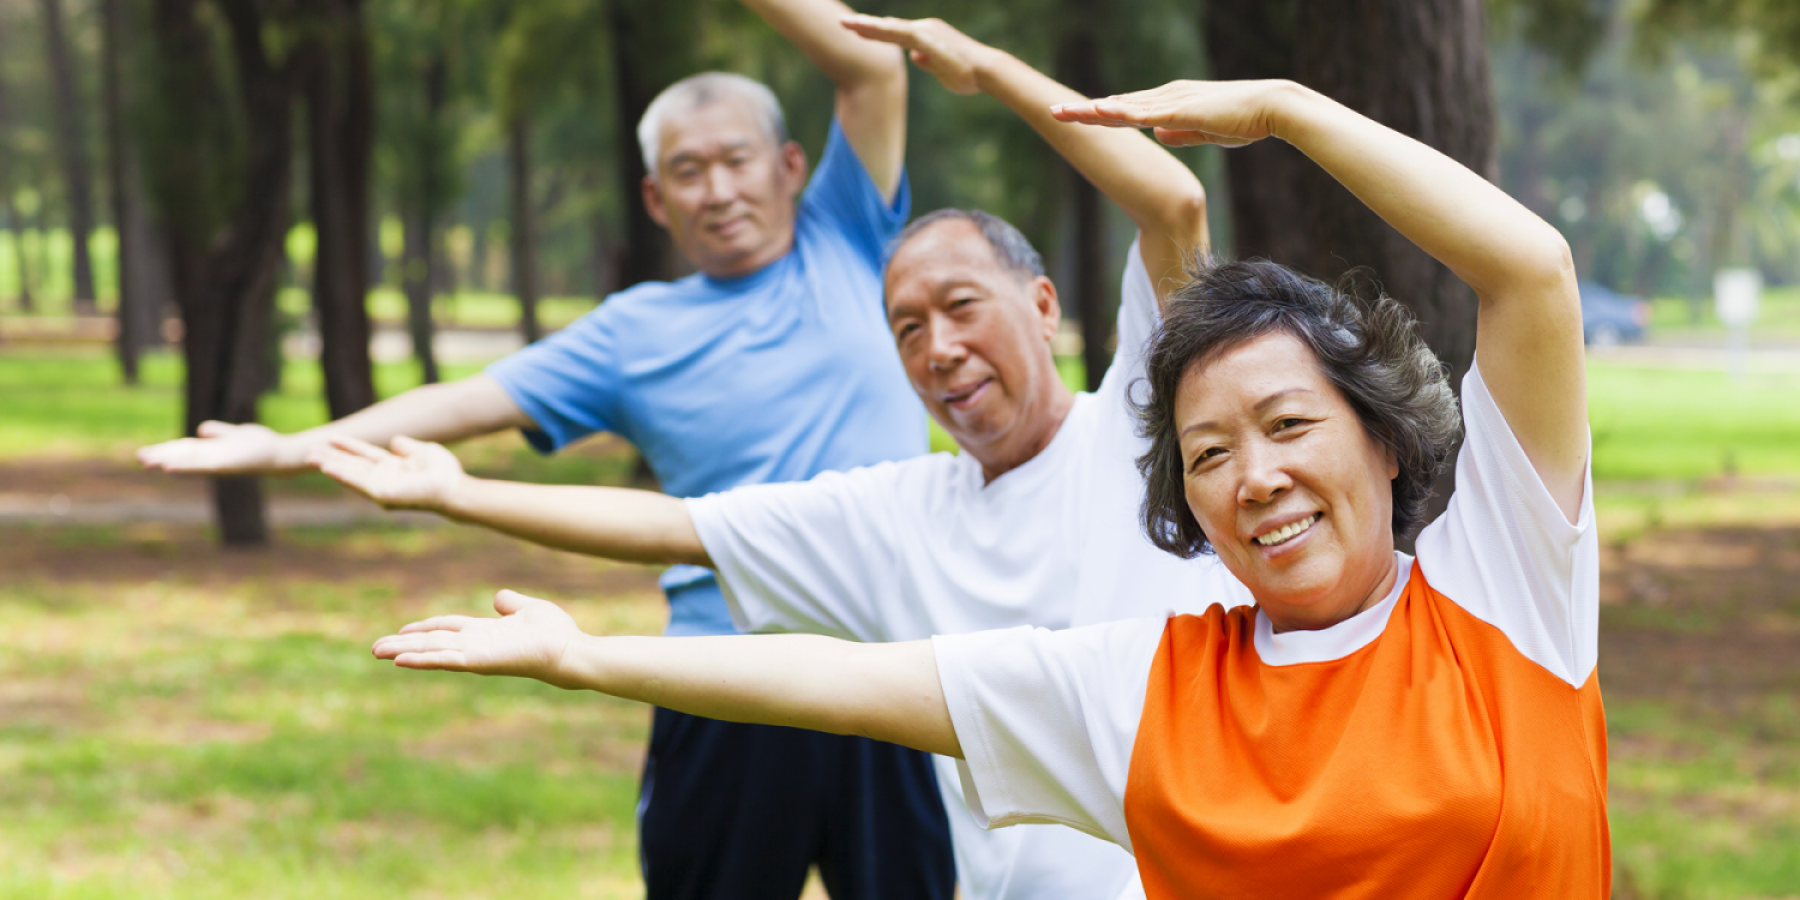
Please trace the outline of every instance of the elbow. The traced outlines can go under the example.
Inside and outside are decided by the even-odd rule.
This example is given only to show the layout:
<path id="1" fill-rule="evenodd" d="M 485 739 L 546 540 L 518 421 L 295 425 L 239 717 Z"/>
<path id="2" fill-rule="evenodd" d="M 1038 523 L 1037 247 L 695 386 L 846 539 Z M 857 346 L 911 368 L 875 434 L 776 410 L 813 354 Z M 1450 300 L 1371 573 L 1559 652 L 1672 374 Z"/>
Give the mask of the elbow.
<path id="1" fill-rule="evenodd" d="M 1546 223 L 1542 227 L 1540 235 L 1521 251 L 1515 274 L 1535 287 L 1552 289 L 1565 288 L 1572 290 L 1576 280 L 1576 275 L 1572 251 L 1566 238 L 1557 230 Z"/>
<path id="2" fill-rule="evenodd" d="M 1166 232 L 1189 252 L 1205 253 L 1209 251 L 1207 215 L 1209 211 L 1204 187 L 1196 180 L 1192 183 L 1172 192 L 1165 207 L 1164 220 Z"/>

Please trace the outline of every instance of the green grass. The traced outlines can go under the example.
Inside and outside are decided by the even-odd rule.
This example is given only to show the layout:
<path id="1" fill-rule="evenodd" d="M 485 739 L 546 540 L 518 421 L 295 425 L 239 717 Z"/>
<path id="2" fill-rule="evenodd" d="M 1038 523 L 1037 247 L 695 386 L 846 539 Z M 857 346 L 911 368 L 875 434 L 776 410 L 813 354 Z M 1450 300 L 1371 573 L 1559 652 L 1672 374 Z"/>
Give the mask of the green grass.
<path id="1" fill-rule="evenodd" d="M 428 584 L 423 597 L 407 597 L 379 575 L 346 581 L 332 570 L 368 552 L 406 559 L 404 549 L 385 546 L 400 530 L 355 530 L 312 534 L 320 565 L 266 560 L 261 574 L 220 577 L 202 540 L 119 533 L 103 552 L 70 553 L 67 573 L 36 571 L 0 582 L 0 774 L 0 898 L 623 897 L 638 897 L 633 822 L 637 774 L 629 759 L 646 737 L 647 713 L 638 705 L 517 680 L 425 675 L 397 670 L 367 658 L 369 639 L 429 610 L 483 612 L 494 585 Z M 654 632 L 661 601 L 650 591 L 634 598 L 594 597 L 571 604 L 592 631 Z M 152 579 L 108 571 L 108 555 L 130 558 L 160 546 L 179 573 Z M 505 548 L 456 529 L 436 529 L 435 559 Z"/>
<path id="2" fill-rule="evenodd" d="M 1723 337 L 1727 330 L 1718 318 L 1710 298 L 1705 302 L 1700 322 L 1694 322 L 1688 299 L 1680 297 L 1658 297 L 1653 300 L 1650 333 L 1665 336 L 1687 334 Z M 1762 295 L 1757 320 L 1751 327 L 1752 338 L 1800 339 L 1800 285 L 1765 289 Z"/>
<path id="3" fill-rule="evenodd" d="M 1724 373 L 1616 366 L 1601 362 L 1588 365 L 1590 420 L 1594 442 L 1594 473 L 1597 480 L 1702 479 L 1726 474 L 1759 475 L 1800 473 L 1800 373 L 1755 375 L 1738 384 Z"/>

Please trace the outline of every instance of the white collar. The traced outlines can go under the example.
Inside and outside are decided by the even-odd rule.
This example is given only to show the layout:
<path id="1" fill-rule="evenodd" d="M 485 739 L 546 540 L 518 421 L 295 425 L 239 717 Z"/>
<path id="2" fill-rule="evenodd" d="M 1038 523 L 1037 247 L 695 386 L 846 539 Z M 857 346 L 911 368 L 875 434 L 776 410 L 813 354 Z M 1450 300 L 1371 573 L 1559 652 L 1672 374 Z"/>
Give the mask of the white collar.
<path id="1" fill-rule="evenodd" d="M 1266 613 L 1257 609 L 1254 646 L 1262 662 L 1273 667 L 1331 661 L 1345 658 L 1371 643 L 1383 633 L 1398 599 L 1409 581 L 1413 560 L 1410 555 L 1395 550 L 1397 573 L 1394 585 L 1382 601 L 1350 618 L 1324 629 L 1289 631 L 1276 634 Z"/>

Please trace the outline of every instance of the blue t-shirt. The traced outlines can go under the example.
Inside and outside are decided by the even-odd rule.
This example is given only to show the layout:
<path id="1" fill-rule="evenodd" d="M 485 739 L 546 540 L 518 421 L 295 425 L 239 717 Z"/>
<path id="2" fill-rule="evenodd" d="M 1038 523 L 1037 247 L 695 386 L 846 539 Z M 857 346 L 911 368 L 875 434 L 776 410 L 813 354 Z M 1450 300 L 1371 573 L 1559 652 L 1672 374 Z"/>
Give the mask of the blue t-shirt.
<path id="1" fill-rule="evenodd" d="M 926 412 L 905 378 L 885 317 L 880 272 L 884 248 L 906 220 L 911 196 L 904 176 L 893 205 L 887 204 L 834 121 L 825 153 L 799 203 L 792 251 L 754 274 L 724 280 L 697 274 L 675 282 L 645 282 L 613 295 L 593 311 L 548 338 L 495 363 L 486 370 L 538 426 L 525 436 L 546 454 L 596 432 L 613 431 L 638 447 L 668 495 L 694 497 L 747 484 L 806 480 L 817 474 L 917 456 L 927 452 Z M 735 630 L 711 570 L 679 565 L 664 574 L 662 584 L 671 604 L 669 635 L 731 634 Z"/>

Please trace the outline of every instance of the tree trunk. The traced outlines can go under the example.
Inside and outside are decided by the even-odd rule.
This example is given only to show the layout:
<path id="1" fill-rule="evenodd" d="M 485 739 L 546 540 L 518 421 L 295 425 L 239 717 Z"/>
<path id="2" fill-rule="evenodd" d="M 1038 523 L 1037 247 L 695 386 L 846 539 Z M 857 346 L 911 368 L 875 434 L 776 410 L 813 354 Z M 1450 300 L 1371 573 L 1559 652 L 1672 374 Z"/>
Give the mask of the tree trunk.
<path id="1" fill-rule="evenodd" d="M 1073 311 L 1081 326 L 1086 389 L 1097 390 L 1112 360 L 1110 344 L 1116 315 L 1112 292 L 1107 289 L 1107 258 L 1105 209 L 1100 191 L 1068 163 L 1060 162 L 1066 185 L 1065 197 L 1072 211 L 1071 303 L 1066 308 Z M 1083 0 L 1064 0 L 1062 13 L 1063 31 L 1056 56 L 1057 79 L 1076 91 L 1088 97 L 1105 96 L 1099 57 L 1100 48 L 1091 4 Z"/>
<path id="2" fill-rule="evenodd" d="M 413 187 L 416 191 L 403 215 L 404 244 L 401 280 L 408 303 L 408 324 L 414 355 L 419 364 L 423 384 L 438 383 L 440 377 L 433 345 L 434 324 L 432 310 L 432 297 L 440 282 L 437 233 L 438 203 L 442 183 L 438 169 L 443 149 L 436 144 L 445 138 L 438 121 L 443 106 L 446 84 L 446 62 L 441 49 L 432 55 L 425 68 L 423 122 L 418 130 L 419 144 L 413 147 L 414 163 L 419 169 Z"/>
<path id="3" fill-rule="evenodd" d="M 170 145 L 161 149 L 158 183 L 169 229 L 170 271 L 183 318 L 186 371 L 186 432 L 193 435 L 202 421 L 252 422 L 270 364 L 268 342 L 275 288 L 290 214 L 292 89 L 288 69 L 272 67 L 262 42 L 264 22 L 251 0 L 221 0 L 218 6 L 226 25 L 235 66 L 235 96 L 247 141 L 239 172 L 237 198 L 228 210 L 207 208 L 205 188 L 218 161 L 217 130 L 205 127 L 209 99 L 225 95 L 211 57 L 211 39 L 194 0 L 156 0 L 155 27 L 162 73 L 160 113 L 171 118 Z M 214 478 L 211 486 L 220 538 L 228 546 L 264 545 L 268 535 L 261 487 L 255 478 Z"/>
<path id="4" fill-rule="evenodd" d="M 139 384 L 139 356 L 151 339 L 155 325 L 154 315 L 147 315 L 149 297 L 142 296 L 137 275 L 144 249 L 140 246 L 142 210 L 131 175 L 123 123 L 123 91 L 121 83 L 121 44 L 124 34 L 122 0 L 103 0 L 103 105 L 112 211 L 117 242 L 117 323 L 116 348 L 122 379 L 128 385 Z"/>
<path id="5" fill-rule="evenodd" d="M 98 311 L 88 242 L 93 226 L 93 197 L 91 172 L 82 107 L 62 18 L 61 0 L 41 0 L 52 83 L 55 95 L 56 142 L 67 186 L 69 222 L 73 247 L 74 310 L 79 314 L 92 314 Z"/>
<path id="6" fill-rule="evenodd" d="M 1494 108 L 1482 0 L 1212 0 L 1207 5 L 1207 42 L 1217 77 L 1227 79 L 1285 77 L 1319 90 L 1358 112 L 1424 142 L 1492 180 L 1496 165 Z M 1322 279 L 1335 280 L 1354 267 L 1369 266 L 1385 292 L 1409 307 L 1419 319 L 1422 336 L 1449 368 L 1455 388 L 1473 361 L 1477 299 L 1471 289 L 1371 212 L 1347 190 L 1286 143 L 1270 140 L 1227 153 L 1228 185 L 1237 255 L 1266 257 Z M 1441 512 L 1451 484 L 1448 468 L 1440 479 L 1430 515 Z"/>
<path id="7" fill-rule="evenodd" d="M 617 0 L 612 5 L 614 79 L 618 91 L 615 136 L 619 195 L 625 211 L 624 233 L 614 269 L 617 287 L 623 289 L 646 280 L 667 280 L 676 271 L 676 251 L 666 231 L 651 218 L 641 198 L 643 181 L 647 174 L 637 136 L 637 126 L 653 98 L 672 81 L 669 70 L 683 61 L 664 33 L 678 17 L 658 14 L 658 4 L 641 0 Z"/>
<path id="8" fill-rule="evenodd" d="M 522 113 L 516 113 L 508 124 L 507 158 L 509 178 L 511 261 L 513 287 L 520 305 L 521 331 L 526 344 L 535 342 L 541 337 L 537 311 L 537 284 L 534 209 L 531 194 L 531 150 L 530 119 Z"/>
<path id="9" fill-rule="evenodd" d="M 7 228 L 11 232 L 19 284 L 19 305 L 22 312 L 35 312 L 35 302 L 30 286 L 30 275 L 27 256 L 24 250 L 24 224 L 15 206 L 12 181 L 10 144 L 12 127 L 10 101 L 4 72 L 0 70 L 0 214 L 4 214 Z"/>
<path id="10" fill-rule="evenodd" d="M 305 90 L 308 114 L 310 208 L 317 236 L 313 297 L 321 342 L 321 358 L 329 415 L 336 420 L 370 405 L 376 400 L 369 351 L 371 328 L 365 303 L 368 286 L 367 248 L 371 239 L 369 182 L 373 148 L 373 77 L 361 0 L 329 0 L 314 12 L 322 18 L 320 34 L 310 48 Z"/>

